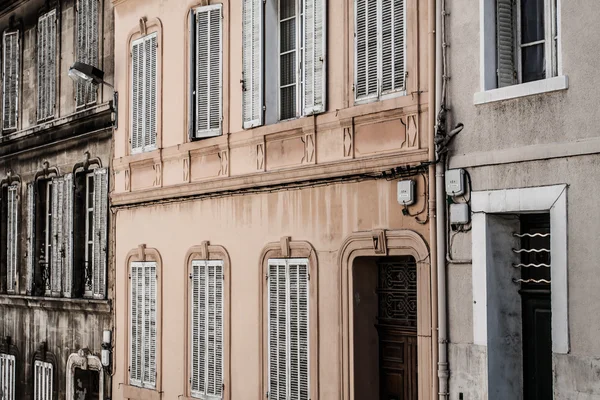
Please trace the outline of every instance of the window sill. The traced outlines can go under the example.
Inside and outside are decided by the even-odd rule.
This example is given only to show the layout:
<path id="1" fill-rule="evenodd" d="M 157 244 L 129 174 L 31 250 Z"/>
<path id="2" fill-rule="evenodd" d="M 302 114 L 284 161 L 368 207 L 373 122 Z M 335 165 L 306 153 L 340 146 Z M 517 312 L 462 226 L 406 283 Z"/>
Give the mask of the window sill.
<path id="1" fill-rule="evenodd" d="M 474 104 L 477 105 L 512 99 L 551 92 L 568 89 L 568 77 L 564 75 L 547 79 L 521 84 L 475 93 L 474 98 Z"/>
<path id="2" fill-rule="evenodd" d="M 123 385 L 123 394 L 124 398 L 131 400 L 161 400 L 161 393 L 155 390 L 124 384 Z"/>
<path id="3" fill-rule="evenodd" d="M 104 313 L 111 313 L 111 305 L 109 300 L 76 299 L 29 296 L 2 294 L 0 297 L 0 306 L 31 308 L 39 308 L 51 310 L 74 311 L 80 311 Z"/>

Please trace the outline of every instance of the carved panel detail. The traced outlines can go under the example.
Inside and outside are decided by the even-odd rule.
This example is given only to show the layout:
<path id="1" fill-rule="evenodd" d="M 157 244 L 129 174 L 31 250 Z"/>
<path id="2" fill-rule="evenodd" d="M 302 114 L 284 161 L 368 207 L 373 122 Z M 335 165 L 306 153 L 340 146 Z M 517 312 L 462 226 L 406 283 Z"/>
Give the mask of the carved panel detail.
<path id="1" fill-rule="evenodd" d="M 353 131 L 352 127 L 345 127 L 343 130 L 343 150 L 344 158 L 354 158 L 354 138 Z"/>
<path id="2" fill-rule="evenodd" d="M 315 164 L 315 136 L 313 132 L 309 134 L 305 134 L 302 140 L 304 144 L 304 155 L 301 161 L 302 164 Z"/>
<path id="3" fill-rule="evenodd" d="M 189 169 L 190 171 L 189 164 L 189 160 L 188 158 L 184 158 L 182 161 L 183 167 L 183 182 L 189 182 Z"/>
<path id="4" fill-rule="evenodd" d="M 130 175 L 131 177 L 130 169 L 126 169 L 124 170 L 125 176 L 124 182 L 125 184 L 125 191 L 130 191 L 130 186 L 131 182 Z"/>
<path id="5" fill-rule="evenodd" d="M 406 137 L 405 141 L 402 146 L 402 148 L 413 148 L 419 146 L 418 135 L 418 116 L 415 114 L 411 115 L 408 115 L 402 118 L 402 122 L 405 127 L 406 131 Z"/>
<path id="6" fill-rule="evenodd" d="M 229 162 L 228 158 L 229 158 L 228 150 L 224 150 L 219 153 L 220 163 L 220 169 L 218 175 L 219 176 L 227 176 L 229 175 L 229 171 L 228 166 L 229 166 Z"/>
<path id="7" fill-rule="evenodd" d="M 155 178 L 152 186 L 159 187 L 162 185 L 162 168 L 160 163 L 157 163 L 153 165 L 153 168 L 155 172 Z"/>
<path id="8" fill-rule="evenodd" d="M 260 143 L 256 145 L 256 169 L 259 171 L 263 171 L 265 170 L 264 166 L 265 154 L 264 147 L 264 143 Z"/>

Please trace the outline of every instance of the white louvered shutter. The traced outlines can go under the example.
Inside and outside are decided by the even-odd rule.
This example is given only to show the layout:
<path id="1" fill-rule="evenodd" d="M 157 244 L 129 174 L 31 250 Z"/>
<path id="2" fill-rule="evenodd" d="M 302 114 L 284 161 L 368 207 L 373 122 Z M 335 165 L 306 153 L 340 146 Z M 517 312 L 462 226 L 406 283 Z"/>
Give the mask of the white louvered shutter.
<path id="1" fill-rule="evenodd" d="M 325 0 L 304 0 L 304 9 L 305 27 L 304 32 L 305 36 L 304 41 L 304 64 L 303 68 L 304 78 L 304 115 L 325 112 L 326 76 L 326 13 Z"/>
<path id="2" fill-rule="evenodd" d="M 156 148 L 156 136 L 157 66 L 157 33 L 152 33 L 133 42 L 132 47 L 132 119 L 131 146 L 133 153 L 137 153 L 152 150 Z"/>
<path id="3" fill-rule="evenodd" d="M 196 12 L 196 66 L 196 107 L 195 111 L 196 121 L 195 137 L 200 138 L 217 136 L 221 134 L 222 114 L 222 4 L 198 8 Z"/>
<path id="4" fill-rule="evenodd" d="M 3 125 L 3 129 L 8 130 L 17 128 L 18 116 L 19 90 L 20 67 L 19 34 L 18 30 L 11 32 L 5 32 L 3 36 Z"/>
<path id="5" fill-rule="evenodd" d="M 63 268 L 63 296 L 69 298 L 72 296 L 73 274 L 73 199 L 73 174 L 69 173 L 64 176 L 64 189 L 63 206 L 64 210 L 63 217 L 63 247 L 64 251 Z"/>
<path id="6" fill-rule="evenodd" d="M 33 283 L 35 252 L 35 186 L 35 182 L 29 182 L 27 185 L 27 243 L 26 266 L 26 279 L 27 293 L 30 294 L 33 292 Z"/>
<path id="7" fill-rule="evenodd" d="M 56 10 L 52 10 L 40 17 L 38 21 L 37 51 L 38 59 L 38 120 L 44 120 L 54 116 L 56 96 L 56 70 L 57 66 L 56 61 L 57 54 L 56 46 L 57 40 L 56 23 Z"/>
<path id="8" fill-rule="evenodd" d="M 143 332 L 143 285 L 144 263 L 138 262 L 132 262 L 130 269 L 130 361 L 129 373 L 130 377 L 130 384 L 138 387 L 142 387 L 142 354 L 143 350 L 142 346 Z"/>
<path id="9" fill-rule="evenodd" d="M 269 400 L 308 400 L 310 388 L 309 375 L 309 313 L 308 262 L 304 259 L 269 260 L 268 293 L 268 316 L 269 364 L 268 368 L 269 380 Z"/>
<path id="10" fill-rule="evenodd" d="M 4 354 L 0 354 L 0 400 L 16 400 L 15 395 L 16 367 L 16 361 L 14 355 Z"/>
<path id="11" fill-rule="evenodd" d="M 52 178 L 52 214 L 51 263 L 50 269 L 51 277 L 51 296 L 60 296 L 62 292 L 62 272 L 64 259 L 63 254 L 64 236 L 63 238 L 64 219 L 64 177 Z"/>
<path id="12" fill-rule="evenodd" d="M 378 96 L 378 35 L 377 0 L 355 0 L 355 55 L 356 59 L 355 86 L 355 95 L 357 100 Z"/>
<path id="13" fill-rule="evenodd" d="M 143 333 L 144 337 L 143 341 L 144 345 L 144 363 L 143 379 L 145 387 L 155 388 L 156 384 L 156 342 L 157 338 L 156 321 L 156 302 L 157 298 L 156 271 L 156 263 L 152 262 L 146 262 L 144 270 L 144 320 Z"/>
<path id="14" fill-rule="evenodd" d="M 94 251 L 92 269 L 93 267 L 93 297 L 104 299 L 106 290 L 106 276 L 107 254 L 108 248 L 107 239 L 108 223 L 107 225 L 108 211 L 108 170 L 105 168 L 98 168 L 94 170 L 94 222 L 94 242 L 93 247 Z"/>
<path id="15" fill-rule="evenodd" d="M 53 364 L 36 360 L 34 363 L 34 400 L 53 400 Z"/>
<path id="16" fill-rule="evenodd" d="M 405 89 L 405 0 L 382 0 L 382 10 L 381 14 L 382 22 L 382 58 L 381 69 L 382 67 L 381 90 L 382 94 Z"/>
<path id="17" fill-rule="evenodd" d="M 496 18 L 497 38 L 497 65 L 498 87 L 504 87 L 512 85 L 516 83 L 515 48 L 515 12 L 513 0 L 497 0 Z"/>
<path id="18" fill-rule="evenodd" d="M 98 67 L 99 65 L 99 15 L 98 8 L 99 0 L 78 0 L 77 7 L 77 60 L 84 63 Z M 76 107 L 82 107 L 95 103 L 97 98 L 97 87 L 91 83 L 76 82 Z"/>
<path id="19" fill-rule="evenodd" d="M 263 53 L 263 0 L 243 0 L 243 97 L 243 128 L 247 129 L 262 125 L 263 121 L 263 67 L 262 63 Z"/>
<path id="20" fill-rule="evenodd" d="M 192 262 L 191 287 L 192 314 L 191 339 L 192 362 L 191 391 L 192 396 L 203 399 L 221 399 L 223 395 L 223 267 L 223 261 L 202 261 L 196 260 Z"/>
<path id="21" fill-rule="evenodd" d="M 7 233 L 6 237 L 7 253 L 7 293 L 15 293 L 16 289 L 18 265 L 18 258 L 17 254 L 18 248 L 18 238 L 17 234 L 18 230 L 18 185 L 10 185 L 7 190 L 7 214 L 6 218 L 7 222 Z"/>

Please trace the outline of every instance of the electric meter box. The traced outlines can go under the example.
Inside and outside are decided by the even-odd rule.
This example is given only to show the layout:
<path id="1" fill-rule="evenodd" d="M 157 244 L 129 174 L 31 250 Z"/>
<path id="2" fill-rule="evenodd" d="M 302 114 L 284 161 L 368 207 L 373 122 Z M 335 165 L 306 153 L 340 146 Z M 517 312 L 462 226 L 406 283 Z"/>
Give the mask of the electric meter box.
<path id="1" fill-rule="evenodd" d="M 464 177 L 465 173 L 464 169 L 450 169 L 452 170 L 447 170 L 445 176 L 446 194 L 450 196 L 459 196 L 465 194 L 465 181 Z"/>
<path id="2" fill-rule="evenodd" d="M 456 225 L 469 224 L 469 206 L 465 203 L 458 204 L 450 204 L 450 224 Z"/>
<path id="3" fill-rule="evenodd" d="M 399 181 L 397 184 L 397 200 L 400 205 L 408 206 L 414 204 L 415 200 L 414 196 L 415 190 L 414 191 L 415 183 L 413 180 L 407 180 L 405 181 Z"/>

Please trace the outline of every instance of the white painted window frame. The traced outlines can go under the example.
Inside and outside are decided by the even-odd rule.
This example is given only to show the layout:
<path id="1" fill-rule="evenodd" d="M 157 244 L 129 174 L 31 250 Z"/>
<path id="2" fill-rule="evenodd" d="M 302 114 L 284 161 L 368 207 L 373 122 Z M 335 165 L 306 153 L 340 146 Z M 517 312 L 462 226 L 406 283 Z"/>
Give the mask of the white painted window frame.
<path id="1" fill-rule="evenodd" d="M 8 393 L 4 392 L 2 399 L 5 400 L 15 400 L 16 367 L 16 359 L 14 355 L 10 354 L 0 353 L 0 391 L 5 391 L 3 390 L 8 389 Z"/>
<path id="2" fill-rule="evenodd" d="M 18 232 L 19 212 L 18 191 L 19 187 L 17 184 L 13 184 L 7 187 L 7 227 L 6 238 L 13 238 L 7 241 L 6 245 L 7 259 L 7 293 L 12 294 L 17 293 L 18 281 L 18 242 Z"/>
<path id="3" fill-rule="evenodd" d="M 94 237 L 89 237 L 90 227 L 90 223 L 92 226 L 92 233 L 96 232 L 96 227 L 94 226 L 95 220 L 95 211 L 94 206 L 96 193 L 94 189 L 91 205 L 90 202 L 89 195 L 90 187 L 95 188 L 95 181 L 94 172 L 86 173 L 85 182 L 85 251 L 85 263 L 86 271 L 89 271 L 92 275 L 92 281 L 93 279 L 93 269 L 97 266 L 93 265 L 94 245 Z M 87 282 L 83 284 L 85 288 L 84 295 L 89 297 L 93 296 L 94 288 L 93 282 L 88 289 Z M 89 248 L 90 243 L 92 246 L 92 251 L 90 255 Z M 91 222 L 89 215 L 92 211 L 92 218 Z M 91 265 L 88 269 L 88 264 L 93 264 Z"/>
<path id="4" fill-rule="evenodd" d="M 104 370 L 101 361 L 98 357 L 81 350 L 77 353 L 72 353 L 67 360 L 66 371 L 66 399 L 75 399 L 75 369 L 97 371 L 99 379 L 99 399 L 104 399 Z"/>
<path id="5" fill-rule="evenodd" d="M 52 213 L 53 209 L 53 190 L 54 188 L 53 181 L 50 179 L 45 182 L 46 188 L 46 193 L 44 213 L 45 225 L 44 261 L 46 262 L 46 270 L 52 271 L 52 236 L 55 232 L 52 232 L 53 218 L 54 217 Z M 51 292 L 51 277 L 46 282 L 45 292 L 48 296 Z M 46 273 L 42 270 L 42 274 Z"/>
<path id="6" fill-rule="evenodd" d="M 563 75 L 561 35 L 561 6 L 562 0 L 556 0 L 556 9 L 552 0 L 545 0 L 545 18 L 556 22 L 545 24 L 546 34 L 546 43 L 545 50 L 546 54 L 553 54 L 551 41 L 555 28 L 556 32 L 556 57 L 546 57 L 547 69 L 551 75 L 545 79 L 537 81 L 517 84 L 501 88 L 497 88 L 496 15 L 496 0 L 480 0 L 480 92 L 474 93 L 474 104 L 478 105 L 533 95 L 568 89 L 568 77 Z M 517 26 L 516 35 L 516 63 L 519 83 L 521 80 L 521 64 L 520 37 L 521 33 L 519 21 L 521 17 L 517 17 L 515 22 Z M 520 0 L 517 0 L 517 15 L 520 15 Z"/>
<path id="7" fill-rule="evenodd" d="M 488 236 L 486 227 L 488 214 L 541 212 L 550 212 L 551 249 L 552 265 L 551 271 L 552 351 L 557 354 L 569 354 L 568 296 L 567 243 L 567 184 L 526 188 L 472 192 L 472 199 L 473 225 L 472 232 L 472 246 L 473 332 L 475 344 L 487 347 L 488 340 L 487 329 L 487 272 L 488 264 L 487 260 L 489 256 L 487 246 Z"/>

